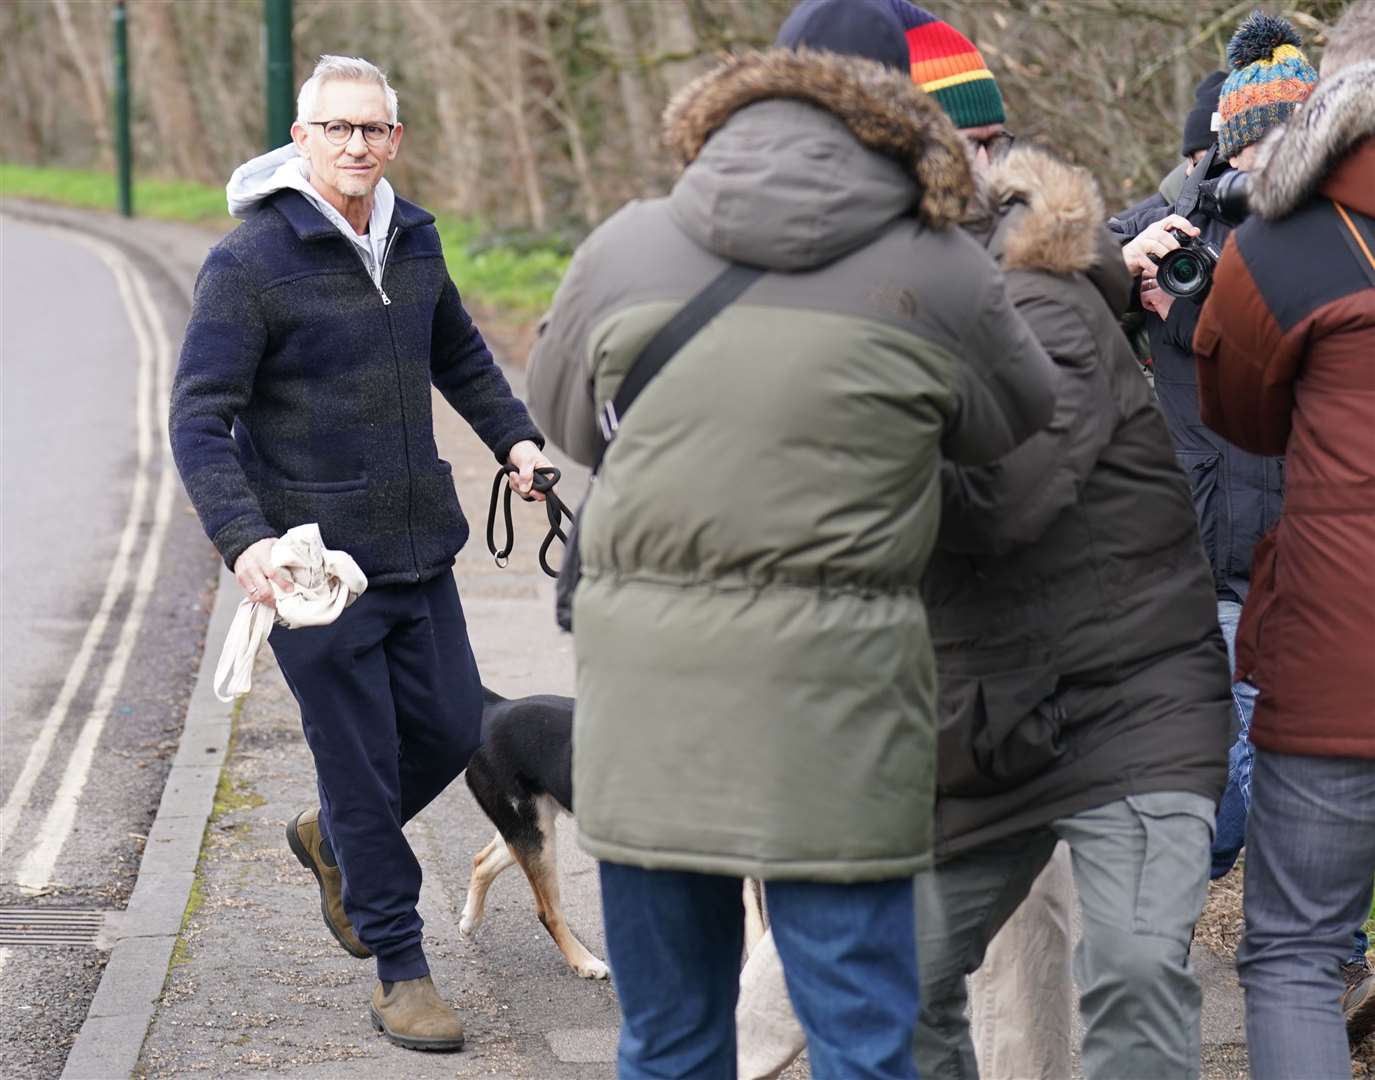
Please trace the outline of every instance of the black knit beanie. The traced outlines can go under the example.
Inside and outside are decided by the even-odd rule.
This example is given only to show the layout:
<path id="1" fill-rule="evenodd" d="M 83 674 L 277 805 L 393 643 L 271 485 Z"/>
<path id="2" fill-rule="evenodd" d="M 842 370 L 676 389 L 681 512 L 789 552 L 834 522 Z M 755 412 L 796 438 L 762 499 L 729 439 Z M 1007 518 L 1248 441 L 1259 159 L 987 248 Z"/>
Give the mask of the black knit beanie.
<path id="1" fill-rule="evenodd" d="M 1226 72 L 1214 71 L 1205 76 L 1196 89 L 1194 106 L 1184 124 L 1182 147 L 1182 155 L 1187 157 L 1193 152 L 1205 149 L 1216 141 L 1215 124 L 1217 117 L 1220 87 L 1227 77 Z"/>
<path id="2" fill-rule="evenodd" d="M 910 58 L 903 27 L 888 0 L 802 0 L 787 18 L 777 34 L 775 45 L 794 49 L 803 47 L 871 59 L 906 74 L 910 69 Z"/>

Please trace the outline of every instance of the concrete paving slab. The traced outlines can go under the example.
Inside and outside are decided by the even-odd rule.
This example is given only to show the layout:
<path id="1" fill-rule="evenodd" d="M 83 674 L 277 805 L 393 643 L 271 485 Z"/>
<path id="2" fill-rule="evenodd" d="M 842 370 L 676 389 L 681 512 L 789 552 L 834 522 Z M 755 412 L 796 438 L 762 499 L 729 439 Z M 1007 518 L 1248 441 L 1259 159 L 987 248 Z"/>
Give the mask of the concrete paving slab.
<path id="1" fill-rule="evenodd" d="M 189 716 L 173 764 L 174 768 L 218 768 L 222 764 L 227 751 L 229 728 L 228 717 L 212 716 L 208 718 L 211 722 L 194 723 Z"/>
<path id="2" fill-rule="evenodd" d="M 175 936 L 179 930 L 195 876 L 192 869 L 178 871 L 141 874 L 126 910 L 124 931 L 127 937 L 155 937 L 169 934 Z"/>
<path id="3" fill-rule="evenodd" d="M 127 1016 L 89 1017 L 82 1029 L 83 1036 L 69 1053 L 61 1080 L 108 1080 L 112 1077 L 127 1076 L 136 1064 L 146 1029 L 146 1020 L 140 1025 Z"/>
<path id="4" fill-rule="evenodd" d="M 197 819 L 203 823 L 210 812 L 220 771 L 216 766 L 174 766 L 170 771 L 159 809 L 159 816 L 165 815 Z"/>
<path id="5" fill-rule="evenodd" d="M 89 1018 L 122 1017 L 130 1025 L 138 1028 L 140 1046 L 151 1008 L 161 993 L 166 976 L 168 962 L 175 943 L 175 935 L 165 935 L 160 937 L 122 940 L 115 945 L 89 1012 Z"/>
<path id="6" fill-rule="evenodd" d="M 200 848 L 204 830 L 204 820 L 192 817 L 160 815 L 155 821 L 146 841 L 139 875 L 161 875 L 185 873 L 188 866 L 194 867 Z"/>

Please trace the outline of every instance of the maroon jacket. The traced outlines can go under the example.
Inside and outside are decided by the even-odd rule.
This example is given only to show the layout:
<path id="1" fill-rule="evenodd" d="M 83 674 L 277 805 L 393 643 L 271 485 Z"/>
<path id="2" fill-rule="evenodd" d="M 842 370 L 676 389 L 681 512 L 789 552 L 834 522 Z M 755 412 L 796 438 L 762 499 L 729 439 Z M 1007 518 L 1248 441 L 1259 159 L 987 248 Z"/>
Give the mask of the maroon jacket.
<path id="1" fill-rule="evenodd" d="M 1251 739 L 1262 749 L 1289 754 L 1375 758 L 1375 284 L 1375 243 L 1355 241 L 1346 222 L 1375 219 L 1375 63 L 1364 63 L 1323 82 L 1286 128 L 1262 147 L 1262 164 L 1253 178 L 1253 216 L 1228 240 L 1194 339 L 1203 421 L 1219 434 L 1254 454 L 1285 454 L 1287 495 L 1281 519 L 1256 548 L 1249 595 L 1238 634 L 1236 675 L 1260 686 Z"/>

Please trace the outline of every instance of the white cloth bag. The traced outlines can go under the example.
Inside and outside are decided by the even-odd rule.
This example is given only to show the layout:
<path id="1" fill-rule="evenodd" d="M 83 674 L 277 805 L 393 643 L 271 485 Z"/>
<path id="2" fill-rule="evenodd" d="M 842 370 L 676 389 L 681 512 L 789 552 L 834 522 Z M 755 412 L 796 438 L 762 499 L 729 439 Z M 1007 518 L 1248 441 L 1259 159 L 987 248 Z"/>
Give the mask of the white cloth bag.
<path id="1" fill-rule="evenodd" d="M 214 687 L 217 698 L 226 703 L 250 691 L 255 658 L 275 622 L 292 629 L 330 624 L 367 589 L 367 579 L 353 558 L 345 552 L 325 548 L 316 522 L 294 527 L 272 545 L 269 557 L 270 564 L 290 576 L 295 588 L 286 592 L 269 579 L 276 603 L 276 615 L 268 605 L 245 598 L 240 602 L 223 646 L 215 674 Z"/>

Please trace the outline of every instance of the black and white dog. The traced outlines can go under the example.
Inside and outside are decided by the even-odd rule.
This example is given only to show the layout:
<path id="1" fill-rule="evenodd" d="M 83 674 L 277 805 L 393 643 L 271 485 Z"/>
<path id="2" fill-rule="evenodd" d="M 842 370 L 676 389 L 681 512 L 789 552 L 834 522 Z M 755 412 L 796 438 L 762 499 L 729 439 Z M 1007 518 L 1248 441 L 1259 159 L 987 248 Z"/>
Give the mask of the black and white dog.
<path id="1" fill-rule="evenodd" d="M 537 915 L 572 969 L 583 978 L 606 979 L 610 969 L 579 941 L 568 926 L 560 902 L 554 824 L 560 813 L 573 814 L 571 765 L 573 698 L 543 694 L 509 701 L 485 688 L 481 745 L 466 768 L 466 780 L 472 795 L 498 830 L 490 843 L 477 855 L 459 928 L 462 936 L 473 937 L 483 920 L 487 892 L 498 875 L 514 863 L 522 867 L 533 891 Z"/>
<path id="2" fill-rule="evenodd" d="M 575 973 L 584 978 L 606 979 L 610 969 L 581 943 L 568 926 L 562 909 L 557 872 L 555 822 L 560 813 L 573 814 L 571 763 L 574 698 L 543 694 L 509 701 L 485 688 L 481 743 L 465 773 L 469 789 L 498 832 L 476 857 L 459 929 L 464 938 L 473 937 L 484 919 L 487 892 L 498 875 L 515 863 L 522 866 L 534 894 L 536 914 Z M 757 881 L 744 882 L 747 952 L 766 930 L 762 892 Z"/>

